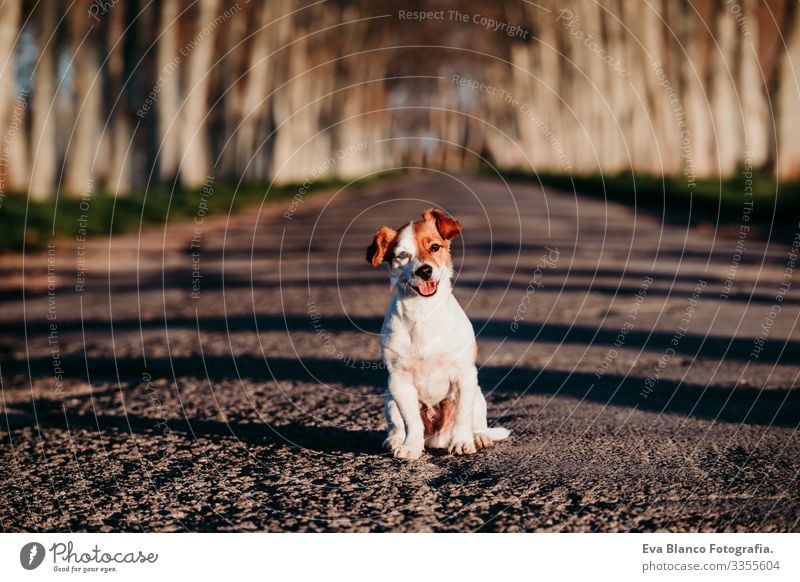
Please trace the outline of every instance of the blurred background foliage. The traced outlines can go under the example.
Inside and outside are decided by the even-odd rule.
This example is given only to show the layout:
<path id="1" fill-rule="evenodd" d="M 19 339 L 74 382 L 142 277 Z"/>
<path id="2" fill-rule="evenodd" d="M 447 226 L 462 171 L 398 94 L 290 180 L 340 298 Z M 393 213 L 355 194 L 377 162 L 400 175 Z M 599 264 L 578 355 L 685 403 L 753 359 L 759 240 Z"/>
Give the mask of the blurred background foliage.
<path id="1" fill-rule="evenodd" d="M 604 0 L 463 2 L 459 0 L 369 1 L 76 0 L 70 3 L 6 0 L 0 7 L 0 129 L 4 131 L 0 156 L 0 249 L 40 245 L 54 234 L 74 234 L 80 199 L 91 199 L 92 232 L 117 232 L 140 224 L 195 213 L 198 189 L 211 178 L 220 194 L 213 204 L 226 209 L 273 195 L 290 194 L 300 183 L 325 184 L 401 168 L 434 168 L 452 172 L 490 171 L 627 200 L 683 208 L 685 200 L 722 215 L 740 212 L 750 174 L 762 221 L 797 216 L 800 169 L 800 11 L 797 0 L 658 0 L 651 2 Z"/>

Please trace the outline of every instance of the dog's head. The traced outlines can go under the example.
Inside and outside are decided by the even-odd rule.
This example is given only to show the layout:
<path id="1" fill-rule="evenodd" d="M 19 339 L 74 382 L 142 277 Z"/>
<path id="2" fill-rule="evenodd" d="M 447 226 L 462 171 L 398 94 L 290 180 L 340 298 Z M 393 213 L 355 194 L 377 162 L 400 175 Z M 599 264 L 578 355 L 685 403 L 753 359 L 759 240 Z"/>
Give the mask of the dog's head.
<path id="1" fill-rule="evenodd" d="M 376 233 L 371 245 L 367 249 L 366 260 L 375 267 L 384 262 L 389 263 L 391 281 L 404 294 L 430 297 L 434 295 L 442 284 L 449 285 L 453 273 L 450 249 L 450 243 L 462 230 L 461 224 L 439 210 L 429 209 L 422 214 L 422 220 L 413 221 L 397 230 L 384 226 Z"/>

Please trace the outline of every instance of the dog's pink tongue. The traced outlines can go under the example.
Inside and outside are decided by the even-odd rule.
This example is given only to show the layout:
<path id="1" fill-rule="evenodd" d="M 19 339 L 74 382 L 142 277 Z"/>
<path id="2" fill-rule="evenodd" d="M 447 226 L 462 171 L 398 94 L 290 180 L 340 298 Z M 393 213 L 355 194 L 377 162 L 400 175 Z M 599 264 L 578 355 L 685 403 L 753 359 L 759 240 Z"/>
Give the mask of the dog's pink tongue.
<path id="1" fill-rule="evenodd" d="M 437 284 L 432 281 L 422 282 L 419 286 L 419 290 L 422 295 L 427 296 L 432 295 L 436 290 Z"/>

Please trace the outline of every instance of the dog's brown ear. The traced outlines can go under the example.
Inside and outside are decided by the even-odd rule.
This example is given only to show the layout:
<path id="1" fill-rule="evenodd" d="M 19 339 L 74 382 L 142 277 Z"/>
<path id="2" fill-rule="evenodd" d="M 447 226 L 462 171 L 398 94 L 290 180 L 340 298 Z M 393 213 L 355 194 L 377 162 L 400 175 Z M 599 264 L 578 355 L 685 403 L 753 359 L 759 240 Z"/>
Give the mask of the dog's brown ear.
<path id="1" fill-rule="evenodd" d="M 462 225 L 456 220 L 448 216 L 438 209 L 428 209 L 422 215 L 424 220 L 434 220 L 438 231 L 442 238 L 448 241 L 455 238 L 462 230 Z"/>
<path id="2" fill-rule="evenodd" d="M 397 233 L 396 231 L 386 226 L 382 226 L 376 233 L 372 242 L 366 252 L 366 259 L 372 266 L 377 267 L 386 258 L 387 252 L 396 239 Z"/>

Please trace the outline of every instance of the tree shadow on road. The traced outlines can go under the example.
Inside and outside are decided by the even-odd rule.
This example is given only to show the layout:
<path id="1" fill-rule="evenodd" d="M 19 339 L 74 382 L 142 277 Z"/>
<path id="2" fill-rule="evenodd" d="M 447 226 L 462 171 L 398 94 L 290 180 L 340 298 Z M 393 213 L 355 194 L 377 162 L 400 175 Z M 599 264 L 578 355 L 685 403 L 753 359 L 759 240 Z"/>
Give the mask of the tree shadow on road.
<path id="1" fill-rule="evenodd" d="M 110 430 L 137 435 L 166 438 L 165 426 L 169 428 L 169 434 L 193 441 L 201 438 L 214 440 L 231 439 L 253 447 L 279 446 L 294 447 L 326 453 L 380 454 L 384 452 L 382 448 L 383 432 L 371 430 L 354 430 L 333 426 L 316 426 L 298 423 L 274 425 L 251 420 L 243 421 L 231 420 L 225 421 L 197 418 L 167 419 L 165 425 L 163 419 L 130 414 L 117 415 L 109 414 L 94 414 L 64 409 L 60 401 L 42 398 L 9 408 L 2 415 L 7 425 L 2 428 L 12 430 L 35 426 L 41 429 L 56 429 L 69 430 L 82 429 L 106 431 Z M 36 416 L 32 413 L 35 407 Z"/>
<path id="2" fill-rule="evenodd" d="M 650 286 L 648 296 L 680 298 L 690 295 L 691 291 L 674 285 L 695 285 L 700 277 L 709 283 L 724 284 L 726 279 L 706 275 L 702 277 L 674 274 L 668 276 L 629 270 L 591 269 L 572 268 L 562 276 L 555 274 L 548 278 L 548 288 L 559 293 L 576 293 L 582 296 L 594 293 L 616 297 L 633 297 L 639 289 L 643 277 L 652 276 L 661 286 Z M 314 277 L 277 279 L 271 276 L 256 276 L 234 272 L 203 271 L 203 291 L 208 294 L 232 289 L 253 289 L 256 293 L 267 290 L 277 290 L 346 288 L 353 279 L 362 279 L 361 272 L 341 269 L 334 278 L 327 273 Z M 180 269 L 165 269 L 155 275 L 118 277 L 111 283 L 104 277 L 96 276 L 95 280 L 87 279 L 87 286 L 108 287 L 110 294 L 139 293 L 142 289 L 187 290 L 187 273 Z M 529 284 L 530 273 L 519 267 L 515 276 L 505 271 L 490 274 L 484 272 L 481 278 L 463 274 L 456 275 L 455 284 L 457 288 L 471 291 L 505 289 L 525 292 Z M 763 305 L 772 306 L 775 302 L 775 292 L 762 283 L 756 288 L 753 283 L 746 283 L 741 291 L 731 292 L 726 295 L 728 302 L 740 302 L 744 305 Z M 0 289 L 0 303 L 20 300 L 24 297 L 29 301 L 46 293 L 40 290 L 23 292 L 19 289 Z M 376 278 L 361 281 L 361 286 L 372 285 L 381 290 L 386 288 L 385 280 Z M 64 285 L 53 290 L 57 293 L 71 293 L 74 286 Z M 787 295 L 782 302 L 793 305 L 800 304 L 800 300 Z M 602 281 L 586 281 L 586 279 L 606 278 L 618 281 L 617 285 Z"/>
<path id="3" fill-rule="evenodd" d="M 190 329 L 202 332 L 268 332 L 313 333 L 316 329 L 307 315 L 291 314 L 261 314 L 257 315 L 233 315 L 226 317 L 205 316 L 200 320 L 190 317 L 172 317 L 166 321 L 157 318 L 141 321 L 137 319 L 114 320 L 112 329 L 116 332 L 162 329 Z M 535 341 L 586 346 L 613 346 L 618 340 L 619 328 L 601 327 L 520 321 L 512 332 L 510 320 L 473 318 L 472 322 L 480 343 L 481 338 L 530 343 Z M 752 337 L 729 337 L 686 334 L 677 346 L 673 344 L 675 331 L 652 330 L 642 331 L 631 330 L 625 336 L 625 347 L 632 350 L 644 349 L 662 352 L 670 347 L 678 355 L 744 362 L 750 361 L 754 345 Z M 379 334 L 383 318 L 365 316 L 323 315 L 318 324 L 328 332 L 353 332 Z M 759 355 L 759 363 L 800 364 L 800 341 L 775 337 L 768 341 Z M 84 320 L 59 322 L 60 333 L 79 331 L 96 333 L 110 332 L 112 325 L 108 320 Z M 22 334 L 47 334 L 48 321 L 44 320 L 36 324 L 28 324 L 27 328 L 9 325 L 7 331 Z M 6 365 L 10 369 L 25 369 L 24 365 L 11 361 Z"/>
<path id="4" fill-rule="evenodd" d="M 800 421 L 800 391 L 790 388 L 771 388 L 762 390 L 752 386 L 707 385 L 663 379 L 657 381 L 651 391 L 645 390 L 645 378 L 638 376 L 605 375 L 599 378 L 594 373 L 505 366 L 484 365 L 480 368 L 479 377 L 484 392 L 515 397 L 534 394 L 544 394 L 665 414 L 675 414 L 735 423 L 796 427 Z M 333 387 L 366 386 L 374 388 L 377 397 L 387 386 L 387 375 L 376 360 L 363 360 L 355 367 L 342 360 L 323 358 L 305 358 L 267 357 L 246 354 L 235 357 L 222 356 L 159 358 L 148 358 L 147 371 L 154 378 L 198 378 L 198 371 L 203 370 L 210 382 L 239 379 L 257 382 L 301 382 Z M 89 358 L 89 365 L 94 381 L 115 382 L 117 377 L 141 378 L 142 364 L 139 358 Z M 65 354 L 62 358 L 62 366 L 68 370 L 83 370 L 83 356 Z M 49 358 L 31 361 L 32 374 L 44 377 L 51 373 Z M 226 424 L 204 421 L 206 428 L 221 432 Z M 318 447 L 323 447 L 324 435 L 320 435 Z M 334 435 L 347 440 L 348 435 Z"/>

